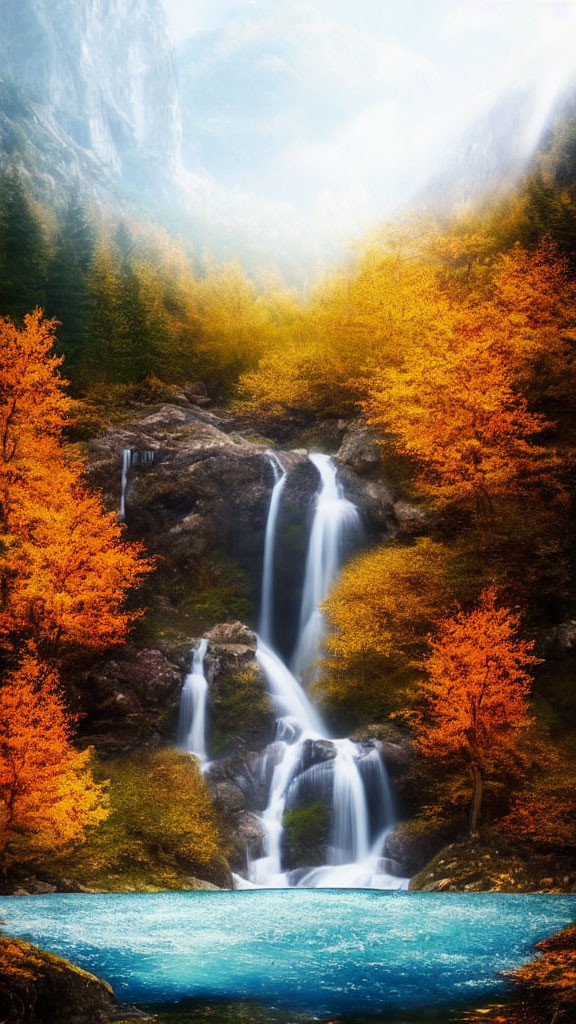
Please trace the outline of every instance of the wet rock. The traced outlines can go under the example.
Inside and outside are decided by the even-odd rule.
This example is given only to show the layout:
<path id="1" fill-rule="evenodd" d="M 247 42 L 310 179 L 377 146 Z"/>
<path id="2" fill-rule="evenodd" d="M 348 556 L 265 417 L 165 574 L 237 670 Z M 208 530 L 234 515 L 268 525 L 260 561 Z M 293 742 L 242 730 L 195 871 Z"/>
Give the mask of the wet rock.
<path id="1" fill-rule="evenodd" d="M 284 816 L 284 832 L 282 838 L 282 870 L 292 870 L 300 868 L 320 866 L 326 862 L 327 850 L 331 827 L 331 814 L 326 804 L 320 801 L 300 807 L 288 809 Z"/>
<path id="2" fill-rule="evenodd" d="M 262 774 L 262 755 L 254 750 L 234 755 L 214 761 L 209 766 L 206 772 L 205 777 L 211 791 L 215 792 L 218 786 L 224 782 L 230 782 L 240 789 L 244 797 L 245 806 L 250 810 L 263 810 L 266 804 L 268 789 Z"/>
<path id="3" fill-rule="evenodd" d="M 356 472 L 348 466 L 340 465 L 340 478 L 345 496 L 356 505 L 359 510 L 365 529 L 369 536 L 380 536 L 384 533 L 392 532 L 395 527 L 395 521 L 393 499 L 391 492 L 384 482 L 377 479 L 369 480 L 364 479 Z"/>
<path id="4" fill-rule="evenodd" d="M 398 864 L 400 871 L 403 876 L 411 877 L 420 872 L 439 851 L 442 847 L 446 837 L 438 830 L 424 826 L 419 822 L 409 821 L 398 824 L 387 836 L 383 853 Z"/>
<path id="5" fill-rule="evenodd" d="M 256 859 L 264 855 L 263 839 L 264 835 L 262 825 L 256 816 L 252 813 L 245 811 L 238 814 L 233 826 L 232 839 L 233 848 L 229 858 L 231 869 L 238 871 L 242 871 L 250 860 Z"/>
<path id="6" fill-rule="evenodd" d="M 300 764 L 300 769 L 302 772 L 314 765 L 326 762 L 335 759 L 337 752 L 335 745 L 329 740 L 319 739 L 307 739 L 303 745 Z"/>
<path id="7" fill-rule="evenodd" d="M 407 731 L 400 728 L 393 723 L 387 721 L 386 723 L 370 725 L 356 730 L 350 738 L 355 742 L 364 746 L 368 750 L 376 744 L 381 752 L 385 762 L 388 773 L 396 780 L 411 771 L 415 760 L 415 752 L 413 740 Z"/>

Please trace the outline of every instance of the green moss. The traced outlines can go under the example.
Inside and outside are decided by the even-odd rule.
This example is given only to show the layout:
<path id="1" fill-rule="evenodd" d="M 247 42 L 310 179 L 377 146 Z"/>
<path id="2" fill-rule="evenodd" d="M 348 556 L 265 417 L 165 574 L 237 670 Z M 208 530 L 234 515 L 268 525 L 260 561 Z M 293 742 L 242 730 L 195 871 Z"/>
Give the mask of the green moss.
<path id="1" fill-rule="evenodd" d="M 285 830 L 285 859 L 287 867 L 306 866 L 312 866 L 323 863 L 324 857 L 324 851 L 329 839 L 330 829 L 330 815 L 328 809 L 322 804 L 317 802 L 304 807 L 292 809 L 285 813 L 283 823 Z"/>
<path id="2" fill-rule="evenodd" d="M 219 622 L 252 621 L 253 607 L 250 597 L 252 585 L 248 577 L 234 561 L 223 556 L 211 556 L 191 563 L 185 562 L 177 566 L 161 565 L 140 593 L 141 604 L 149 603 L 149 609 L 137 626 L 135 636 L 142 645 L 163 648 L 183 645 L 187 651 L 190 645 L 190 638 L 200 636 Z M 170 602 L 169 610 L 159 609 L 154 606 L 154 599 L 159 592 Z"/>
<path id="3" fill-rule="evenodd" d="M 263 678 L 255 667 L 248 668 L 224 675 L 218 679 L 211 711 L 211 752 L 214 757 L 221 756 L 239 747 L 262 746 L 270 740 L 273 717 L 273 711 Z"/>

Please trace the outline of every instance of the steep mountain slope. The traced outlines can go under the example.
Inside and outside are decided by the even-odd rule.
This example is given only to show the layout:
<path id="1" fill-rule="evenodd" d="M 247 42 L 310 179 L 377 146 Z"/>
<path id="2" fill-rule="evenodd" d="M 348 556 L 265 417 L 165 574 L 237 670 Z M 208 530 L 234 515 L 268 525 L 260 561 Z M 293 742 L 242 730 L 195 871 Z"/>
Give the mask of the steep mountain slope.
<path id="1" fill-rule="evenodd" d="M 119 182 L 128 187 L 140 187 L 174 171 L 179 161 L 181 129 L 176 81 L 162 0 L 53 0 L 2 0 L 0 51 L 0 162 L 17 162 L 44 191 L 54 191 L 76 180 L 90 191 L 98 191 Z"/>

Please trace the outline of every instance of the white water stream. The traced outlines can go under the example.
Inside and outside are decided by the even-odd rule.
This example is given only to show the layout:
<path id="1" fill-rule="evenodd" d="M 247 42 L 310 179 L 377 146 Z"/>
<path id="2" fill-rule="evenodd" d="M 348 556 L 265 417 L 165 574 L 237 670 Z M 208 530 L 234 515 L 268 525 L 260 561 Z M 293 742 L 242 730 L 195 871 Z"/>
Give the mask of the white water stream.
<path id="1" fill-rule="evenodd" d="M 206 737 L 206 709 L 208 686 L 204 670 L 204 664 L 209 642 L 205 639 L 201 639 L 194 651 L 192 667 L 185 679 L 181 696 L 178 734 L 179 746 L 186 751 L 197 756 L 201 762 L 205 761 L 207 756 Z"/>
<path id="2" fill-rule="evenodd" d="M 122 453 L 121 492 L 119 514 L 119 518 L 123 520 L 126 518 L 126 497 L 127 493 L 129 472 L 132 466 L 149 466 L 153 464 L 157 453 L 153 450 L 132 450 L 127 448 Z"/>
<path id="3" fill-rule="evenodd" d="M 321 653 L 325 632 L 325 622 L 320 605 L 329 593 L 341 567 L 346 551 L 361 532 L 361 522 L 358 510 L 344 495 L 334 463 L 328 456 L 321 454 L 311 454 L 310 460 L 318 470 L 321 482 L 316 501 L 316 507 L 310 535 L 302 596 L 298 640 L 293 660 L 293 674 L 306 685 L 310 685 L 317 677 L 317 661 Z"/>
<path id="4" fill-rule="evenodd" d="M 391 873 L 390 864 L 383 856 L 386 834 L 394 822 L 393 799 L 384 761 L 379 748 L 332 737 L 299 681 L 273 649 L 274 623 L 274 573 L 278 518 L 287 475 L 276 455 L 265 453 L 274 470 L 275 481 L 270 500 L 265 536 L 261 597 L 260 628 L 257 659 L 267 683 L 275 717 L 275 739 L 261 756 L 260 775 L 269 797 L 260 818 L 263 835 L 263 855 L 248 860 L 245 877 L 236 877 L 236 887 L 367 887 L 385 889 L 404 889 L 408 881 Z M 310 534 L 302 596 L 299 633 L 294 662 L 306 682 L 314 678 L 317 660 L 321 653 L 325 627 L 319 605 L 329 593 L 350 547 L 361 531 L 360 511 L 344 496 L 336 467 L 328 455 L 309 456 L 320 473 L 320 482 Z M 285 813 L 313 805 L 325 808 L 328 832 L 323 865 L 285 869 Z M 203 639 L 196 650 L 191 673 L 186 677 L 182 694 L 179 744 L 206 761 L 206 705 L 208 688 L 203 668 L 208 643 Z"/>
<path id="5" fill-rule="evenodd" d="M 261 607 L 259 625 L 259 634 L 263 642 L 270 645 L 273 643 L 274 590 L 274 564 L 276 529 L 282 494 L 286 481 L 286 473 L 276 455 L 271 451 L 266 454 L 272 468 L 275 482 L 271 496 L 265 534 L 265 540 L 263 566 L 261 594 Z"/>

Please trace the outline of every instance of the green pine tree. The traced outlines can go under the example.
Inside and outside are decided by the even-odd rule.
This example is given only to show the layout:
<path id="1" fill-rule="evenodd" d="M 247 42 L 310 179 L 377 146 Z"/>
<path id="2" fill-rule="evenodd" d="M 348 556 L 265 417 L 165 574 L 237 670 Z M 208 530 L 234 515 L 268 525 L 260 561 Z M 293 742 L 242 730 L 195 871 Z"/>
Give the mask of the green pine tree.
<path id="1" fill-rule="evenodd" d="M 47 247 L 45 234 L 17 171 L 9 169 L 0 176 L 0 315 L 9 316 L 20 322 L 24 315 L 45 304 L 46 271 L 47 267 Z"/>
<path id="2" fill-rule="evenodd" d="M 94 231 L 76 194 L 70 201 L 58 233 L 52 258 L 49 263 L 46 296 L 46 313 L 60 321 L 59 338 L 60 347 L 65 357 L 64 371 L 72 379 L 77 378 L 89 344 L 89 311 L 90 301 L 88 279 L 95 246 Z"/>

